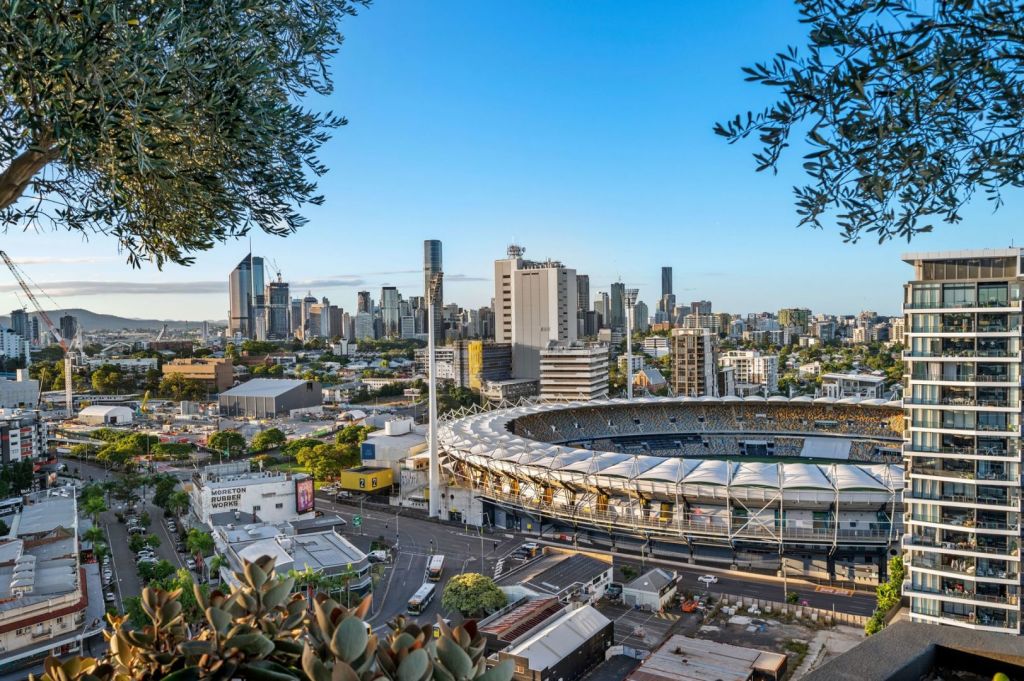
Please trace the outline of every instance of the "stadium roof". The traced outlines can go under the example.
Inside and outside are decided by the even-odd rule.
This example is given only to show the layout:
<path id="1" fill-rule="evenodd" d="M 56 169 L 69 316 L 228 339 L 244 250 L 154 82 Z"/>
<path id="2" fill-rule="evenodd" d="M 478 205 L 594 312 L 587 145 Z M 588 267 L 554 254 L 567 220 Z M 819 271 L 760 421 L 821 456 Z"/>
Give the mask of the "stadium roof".
<path id="1" fill-rule="evenodd" d="M 308 381 L 301 379 L 287 379 L 255 378 L 221 393 L 220 396 L 245 397 L 276 397 L 282 395 L 295 388 L 305 385 Z"/>
<path id="2" fill-rule="evenodd" d="M 441 423 L 438 435 L 444 449 L 451 455 L 468 463 L 515 476 L 534 477 L 563 482 L 577 482 L 584 478 L 614 487 L 628 481 L 637 484 L 691 485 L 833 492 L 869 492 L 890 494 L 903 489 L 903 468 L 897 464 L 851 463 L 844 461 L 833 464 L 803 463 L 776 463 L 736 460 L 672 457 L 593 450 L 535 440 L 509 432 L 511 421 L 528 415 L 584 408 L 622 406 L 730 403 L 714 397 L 688 398 L 645 397 L 633 400 L 617 399 L 584 402 L 536 404 L 485 412 Z M 832 404 L 844 410 L 872 407 L 902 408 L 902 403 L 878 399 L 844 399 L 841 404 L 830 398 L 813 399 L 804 397 L 785 401 L 795 406 L 809 407 L 818 404 Z M 745 402 L 765 402 L 764 398 L 746 398 Z"/>

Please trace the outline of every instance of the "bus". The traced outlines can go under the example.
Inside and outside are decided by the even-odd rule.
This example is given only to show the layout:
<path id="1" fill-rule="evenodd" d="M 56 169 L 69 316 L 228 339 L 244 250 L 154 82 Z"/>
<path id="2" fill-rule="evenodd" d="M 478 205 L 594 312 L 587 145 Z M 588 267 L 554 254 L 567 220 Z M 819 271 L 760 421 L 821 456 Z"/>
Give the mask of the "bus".
<path id="1" fill-rule="evenodd" d="M 440 554 L 435 554 L 430 557 L 427 567 L 426 574 L 429 581 L 436 582 L 440 580 L 442 575 L 444 562 L 444 556 Z"/>
<path id="2" fill-rule="evenodd" d="M 436 588 L 434 584 L 428 583 L 424 583 L 412 597 L 408 602 L 407 609 L 408 613 L 414 615 L 418 615 L 423 612 L 433 598 L 435 593 Z"/>

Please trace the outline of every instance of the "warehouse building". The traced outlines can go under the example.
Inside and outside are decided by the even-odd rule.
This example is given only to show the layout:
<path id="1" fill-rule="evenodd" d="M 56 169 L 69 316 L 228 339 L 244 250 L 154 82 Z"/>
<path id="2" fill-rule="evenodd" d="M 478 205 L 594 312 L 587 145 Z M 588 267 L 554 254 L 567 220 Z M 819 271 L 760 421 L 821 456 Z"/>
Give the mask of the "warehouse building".
<path id="1" fill-rule="evenodd" d="M 512 659 L 514 666 L 513 680 L 518 681 L 573 681 L 582 677 L 592 668 L 604 661 L 606 651 L 613 644 L 614 623 L 592 606 L 584 605 L 549 621 L 544 627 L 505 650 L 498 653 L 499 660 Z"/>
<path id="2" fill-rule="evenodd" d="M 626 681 L 777 681 L 785 675 L 787 656 L 783 654 L 748 648 L 675 634 L 643 661 L 640 666 L 627 677 Z"/>
<path id="3" fill-rule="evenodd" d="M 255 418 L 269 418 L 288 414 L 297 410 L 308 410 L 322 406 L 322 387 L 319 382 L 299 379 L 280 379 L 258 378 L 249 381 L 220 394 L 219 399 L 219 408 L 221 416 Z"/>
<path id="4" fill-rule="evenodd" d="M 675 596 L 677 591 L 677 576 L 675 572 L 659 568 L 655 568 L 624 586 L 622 596 L 624 604 L 630 607 L 636 607 L 656 611 L 667 607 Z"/>
<path id="5" fill-rule="evenodd" d="M 123 406 L 109 405 L 91 405 L 81 410 L 78 415 L 77 420 L 84 424 L 101 426 L 130 424 L 133 419 L 133 413 L 131 409 Z"/>

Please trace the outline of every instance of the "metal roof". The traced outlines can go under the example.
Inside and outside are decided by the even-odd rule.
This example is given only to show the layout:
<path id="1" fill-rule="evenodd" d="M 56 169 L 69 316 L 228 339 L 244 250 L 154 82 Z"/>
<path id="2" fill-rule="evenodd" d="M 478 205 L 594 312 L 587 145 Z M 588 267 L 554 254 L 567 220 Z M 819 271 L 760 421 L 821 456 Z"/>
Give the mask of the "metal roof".
<path id="1" fill-rule="evenodd" d="M 255 378 L 221 393 L 220 396 L 243 397 L 277 397 L 297 388 L 313 382 L 300 379 L 289 379 Z"/>

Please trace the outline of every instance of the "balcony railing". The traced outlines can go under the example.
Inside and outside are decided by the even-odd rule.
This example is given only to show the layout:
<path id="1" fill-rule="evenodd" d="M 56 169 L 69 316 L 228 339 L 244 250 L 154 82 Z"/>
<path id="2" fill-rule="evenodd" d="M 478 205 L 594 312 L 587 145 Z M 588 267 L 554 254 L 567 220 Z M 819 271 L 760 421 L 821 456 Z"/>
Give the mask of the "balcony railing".
<path id="1" fill-rule="evenodd" d="M 925 547 L 974 552 L 995 555 L 1009 556 L 1012 555 L 1009 548 L 997 547 L 974 544 L 968 542 L 957 542 L 941 541 L 918 535 L 904 535 L 904 545 Z"/>
<path id="2" fill-rule="evenodd" d="M 929 373 L 923 374 L 912 374 L 911 378 L 915 381 L 969 382 L 986 383 L 1017 383 L 1020 379 L 1009 374 L 999 375 L 994 375 L 975 373 L 963 373 L 953 374 L 939 373 L 937 374 Z"/>
<path id="3" fill-rule="evenodd" d="M 1020 352 L 1011 352 L 1008 350 L 996 350 L 950 349 L 937 352 L 911 351 L 904 351 L 903 356 L 910 359 L 921 358 L 963 358 L 967 359 L 976 358 L 1007 358 L 1019 356 Z"/>
<path id="4" fill-rule="evenodd" d="M 1015 447 L 1005 450 L 985 448 L 942 446 L 925 449 L 924 447 L 908 444 L 907 448 L 907 452 L 914 456 L 919 456 L 934 453 L 997 457 L 1015 458 L 1019 456 L 1019 450 Z"/>
<path id="5" fill-rule="evenodd" d="M 1021 299 L 1014 300 L 984 301 L 960 301 L 956 302 L 936 301 L 921 301 L 904 303 L 903 307 L 907 310 L 936 309 L 957 309 L 980 308 L 1015 308 L 1020 307 Z"/>
<path id="6" fill-rule="evenodd" d="M 976 565 L 973 559 L 964 559 L 949 561 L 939 561 L 922 554 L 915 554 L 910 561 L 911 568 L 932 570 L 944 573 L 960 575 L 982 579 L 990 578 L 994 579 L 1017 580 L 1019 576 L 1018 572 L 992 568 L 980 565 Z"/>
<path id="7" fill-rule="evenodd" d="M 994 521 L 987 521 L 979 522 L 972 518 L 960 516 L 943 516 L 939 517 L 916 514 L 906 514 L 912 520 L 918 522 L 934 523 L 963 528 L 968 531 L 978 529 L 987 530 L 1016 530 L 1019 526 L 1018 522 Z"/>
<path id="8" fill-rule="evenodd" d="M 975 591 L 971 590 L 945 589 L 930 589 L 920 586 L 912 586 L 908 580 L 904 582 L 904 593 L 909 593 L 917 595 L 940 597 L 1011 605 L 1015 605 L 1018 599 L 1016 595 L 997 595 L 979 594 Z"/>

